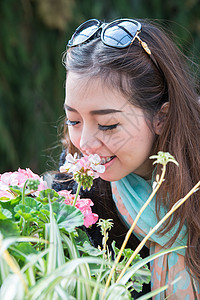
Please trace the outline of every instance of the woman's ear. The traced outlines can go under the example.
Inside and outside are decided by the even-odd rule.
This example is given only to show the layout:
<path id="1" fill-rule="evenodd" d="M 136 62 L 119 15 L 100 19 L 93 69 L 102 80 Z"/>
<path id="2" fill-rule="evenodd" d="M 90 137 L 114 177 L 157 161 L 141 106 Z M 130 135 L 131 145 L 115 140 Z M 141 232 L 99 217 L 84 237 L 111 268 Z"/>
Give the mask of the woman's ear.
<path id="1" fill-rule="evenodd" d="M 167 102 L 163 104 L 161 108 L 156 114 L 154 117 L 153 122 L 154 131 L 157 135 L 161 135 L 164 124 L 166 120 L 169 108 L 169 102 Z"/>

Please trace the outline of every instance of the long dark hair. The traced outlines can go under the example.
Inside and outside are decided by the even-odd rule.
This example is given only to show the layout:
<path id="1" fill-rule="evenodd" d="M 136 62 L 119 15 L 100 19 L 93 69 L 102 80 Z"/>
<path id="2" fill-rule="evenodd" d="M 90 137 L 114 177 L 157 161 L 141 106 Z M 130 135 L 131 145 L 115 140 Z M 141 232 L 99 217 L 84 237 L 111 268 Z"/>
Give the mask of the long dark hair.
<path id="1" fill-rule="evenodd" d="M 167 167 L 166 180 L 162 185 L 157 195 L 156 206 L 157 219 L 159 219 L 160 206 L 163 206 L 169 209 L 173 206 L 175 202 L 181 198 L 199 181 L 200 159 L 200 106 L 194 82 L 191 77 L 183 56 L 166 33 L 151 22 L 141 21 L 142 27 L 140 38 L 147 43 L 158 66 L 154 62 L 135 39 L 132 45 L 124 49 L 117 49 L 106 46 L 101 42 L 100 38 L 96 38 L 84 44 L 69 49 L 64 56 L 63 62 L 67 70 L 80 74 L 87 77 L 97 77 L 102 79 L 105 84 L 109 84 L 123 93 L 132 104 L 143 109 L 148 119 L 152 122 L 153 118 L 165 102 L 169 102 L 169 110 L 161 134 L 156 136 L 152 152 L 165 151 L 169 152 L 174 155 L 180 166 L 178 167 L 171 163 Z M 169 241 L 168 245 L 172 245 L 176 239 L 184 223 L 187 223 L 187 231 L 188 237 L 185 261 L 189 271 L 200 281 L 200 207 L 199 203 L 200 197 L 200 192 L 198 191 L 192 195 L 188 201 L 178 209 L 159 232 L 159 234 L 164 235 L 169 231 L 178 223 L 178 228 L 176 232 Z M 64 143 L 72 153 L 78 150 L 73 148 L 65 133 Z"/>

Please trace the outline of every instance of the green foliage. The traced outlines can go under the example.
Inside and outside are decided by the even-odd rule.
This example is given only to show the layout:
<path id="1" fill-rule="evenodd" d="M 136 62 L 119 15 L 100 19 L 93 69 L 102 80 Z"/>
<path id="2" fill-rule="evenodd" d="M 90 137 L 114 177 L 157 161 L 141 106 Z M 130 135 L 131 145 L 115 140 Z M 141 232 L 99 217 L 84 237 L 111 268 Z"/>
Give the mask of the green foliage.
<path id="1" fill-rule="evenodd" d="M 132 290 L 134 290 L 134 288 L 137 292 L 141 292 L 142 290 L 143 282 L 145 283 L 149 283 L 151 278 L 151 274 L 146 264 L 144 264 L 142 269 L 139 270 L 139 272 L 135 272 L 130 278 L 132 282 Z M 121 265 L 124 267 L 128 261 L 131 257 L 134 252 L 134 251 L 128 248 L 129 249 L 124 249 L 122 253 L 122 258 L 120 262 L 120 266 Z M 143 261 L 140 255 L 136 255 L 136 256 L 132 262 L 131 265 L 135 265 L 137 262 L 142 261 Z M 119 249 L 115 246 L 115 242 L 113 242 L 112 245 L 115 255 L 116 258 L 119 252 Z"/>
<path id="2" fill-rule="evenodd" d="M 77 208 L 65 204 L 63 198 L 58 195 L 55 191 L 48 189 L 40 192 L 36 199 L 27 195 L 27 189 L 15 189 L 19 201 L 6 201 L 7 209 L 1 207 L 0 216 L 0 299 L 21 299 L 27 300 L 42 299 L 100 299 L 102 290 L 105 286 L 106 280 L 110 272 L 113 262 L 111 262 L 109 250 L 94 248 L 90 242 L 85 232 L 76 227 L 83 225 L 83 215 Z M 118 299 L 131 299 L 130 291 L 134 289 L 141 291 L 143 282 L 149 282 L 150 278 L 150 272 L 146 266 L 144 266 L 134 274 L 130 278 L 125 284 L 119 284 L 115 283 L 119 273 L 132 253 L 130 249 L 124 249 L 123 255 L 123 259 L 119 264 L 113 277 L 114 282 L 107 291 L 105 299 Z M 108 237 L 106 230 L 110 230 L 113 224 L 110 220 L 100 220 L 99 225 L 104 236 Z M 139 254 L 132 264 L 133 267 L 137 262 L 141 261 Z M 113 242 L 114 256 L 119 252 Z M 9 292 L 11 288 L 13 296 L 9 298 Z M 43 200 L 48 198 L 48 203 Z M 2 204 L 4 199 L 0 199 Z"/>
<path id="3" fill-rule="evenodd" d="M 57 168 L 57 162 L 60 151 L 59 136 L 57 140 L 58 129 L 64 115 L 63 111 L 65 70 L 61 62 L 62 53 L 65 49 L 67 41 L 76 27 L 82 22 L 90 18 L 98 18 L 104 20 L 110 20 L 121 17 L 157 19 L 162 26 L 173 33 L 174 40 L 191 59 L 199 64 L 200 34 L 200 25 L 199 21 L 200 7 L 198 0 L 186 0 L 170 1 L 154 0 L 149 1 L 143 0 L 118 0 L 114 1 L 98 0 L 59 0 L 55 1 L 43 0 L 24 1 L 6 0 L 0 0 L 0 38 L 1 42 L 0 53 L 0 131 L 1 141 L 0 146 L 1 164 L 0 173 L 10 170 L 14 170 L 19 166 L 23 168 L 28 166 L 37 173 Z M 192 66 L 199 75 L 198 67 Z"/>
<path id="4" fill-rule="evenodd" d="M 36 234 L 40 237 L 44 237 L 46 223 L 48 223 L 50 219 L 50 208 L 48 202 L 52 202 L 52 208 L 59 228 L 70 233 L 72 232 L 76 232 L 75 227 L 83 225 L 83 216 L 81 212 L 76 208 L 65 204 L 63 200 L 64 198 L 60 196 L 54 190 L 48 189 L 40 192 L 38 197 L 35 199 L 29 196 L 25 196 L 23 203 L 23 194 L 18 202 L 13 205 L 13 201 L 7 202 L 6 209 L 0 206 L 0 231 L 2 231 L 2 234 L 6 236 L 10 235 L 15 232 L 18 234 L 20 229 L 22 235 L 30 236 L 34 236 Z M 0 200 L 0 204 L 1 202 L 3 205 L 4 200 Z M 19 189 L 19 195 L 21 192 Z M 4 225 L 7 224 L 7 227 Z"/>
<path id="5" fill-rule="evenodd" d="M 51 189 L 45 189 L 47 190 L 42 190 L 40 193 L 39 197 L 37 199 L 43 203 L 48 203 L 48 202 L 50 198 L 52 202 L 63 200 L 64 198 L 61 196 L 55 191 Z"/>
<path id="6" fill-rule="evenodd" d="M 64 197 L 60 197 L 54 190 L 48 189 L 40 192 L 35 200 L 38 191 L 30 191 L 27 187 L 27 179 L 23 188 L 11 187 L 17 198 L 11 200 L 0 198 L 0 299 L 16 299 L 30 300 L 63 299 L 100 300 L 131 299 L 131 292 L 135 290 L 140 292 L 144 283 L 149 283 L 151 274 L 147 266 L 149 262 L 165 254 L 185 248 L 179 247 L 164 250 L 142 259 L 138 253 L 142 246 L 150 236 L 168 217 L 178 206 L 181 199 L 145 237 L 135 251 L 124 248 L 136 223 L 134 222 L 127 234 L 120 250 L 115 246 L 115 240 L 112 244 L 113 253 L 107 246 L 108 234 L 113 225 L 111 218 L 107 220 L 100 219 L 98 225 L 103 236 L 101 245 L 96 248 L 91 244 L 86 234 L 78 227 L 83 225 L 83 215 L 79 209 L 64 203 Z M 162 183 L 164 177 L 166 164 L 171 161 L 176 163 L 175 159 L 168 153 L 159 152 L 154 158 L 164 166 L 158 186 Z M 176 278 L 174 282 L 168 284 L 139 298 L 143 300 L 158 294 L 180 279 Z M 147 205 L 156 189 L 154 189 L 145 204 Z M 31 183 L 31 187 L 38 186 L 37 181 Z M 183 198 L 188 199 L 190 193 Z M 138 214 L 142 213 L 144 205 Z"/>
<path id="7" fill-rule="evenodd" d="M 5 220 L 0 219 L 0 224 L 1 232 L 3 236 L 11 236 L 15 235 L 16 236 L 20 235 L 20 231 L 18 225 L 17 227 L 17 223 L 15 223 L 8 219 L 3 219 Z"/>

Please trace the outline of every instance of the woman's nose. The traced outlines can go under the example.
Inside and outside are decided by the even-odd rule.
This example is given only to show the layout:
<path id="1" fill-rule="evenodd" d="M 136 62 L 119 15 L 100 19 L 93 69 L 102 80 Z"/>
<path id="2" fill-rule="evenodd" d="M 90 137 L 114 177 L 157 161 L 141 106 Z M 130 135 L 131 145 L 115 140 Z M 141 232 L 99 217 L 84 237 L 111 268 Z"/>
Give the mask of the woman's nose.
<path id="1" fill-rule="evenodd" d="M 95 134 L 96 133 L 86 132 L 82 132 L 81 138 L 80 141 L 80 146 L 81 152 L 85 153 L 86 154 L 96 154 L 94 153 L 100 154 L 99 151 L 100 147 L 102 146 L 102 142 L 99 140 Z"/>

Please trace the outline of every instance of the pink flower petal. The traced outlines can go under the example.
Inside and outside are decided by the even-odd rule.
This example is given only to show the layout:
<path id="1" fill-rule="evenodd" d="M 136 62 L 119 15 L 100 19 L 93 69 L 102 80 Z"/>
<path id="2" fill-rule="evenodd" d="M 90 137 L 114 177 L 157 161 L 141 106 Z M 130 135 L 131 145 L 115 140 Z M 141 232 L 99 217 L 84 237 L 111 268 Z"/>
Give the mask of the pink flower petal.
<path id="1" fill-rule="evenodd" d="M 8 191 L 0 191 L 0 198 L 14 199 L 15 198 L 13 194 Z"/>

